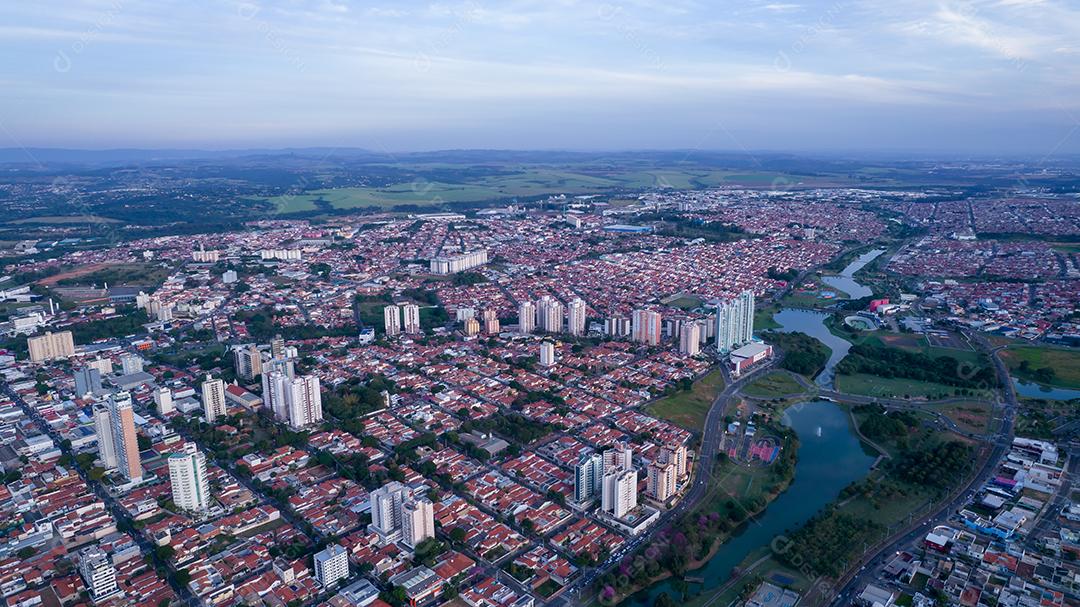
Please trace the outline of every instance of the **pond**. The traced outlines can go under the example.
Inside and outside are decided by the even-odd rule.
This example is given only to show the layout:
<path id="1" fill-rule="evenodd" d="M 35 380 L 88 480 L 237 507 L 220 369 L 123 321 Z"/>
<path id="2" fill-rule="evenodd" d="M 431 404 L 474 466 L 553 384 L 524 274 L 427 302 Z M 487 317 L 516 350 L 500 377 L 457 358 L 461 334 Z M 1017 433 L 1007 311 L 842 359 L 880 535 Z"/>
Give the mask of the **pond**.
<path id="1" fill-rule="evenodd" d="M 1055 387 L 1036 383 L 1013 379 L 1014 386 L 1017 393 L 1022 396 L 1032 398 L 1054 400 L 1065 400 L 1080 399 L 1080 390 Z"/>

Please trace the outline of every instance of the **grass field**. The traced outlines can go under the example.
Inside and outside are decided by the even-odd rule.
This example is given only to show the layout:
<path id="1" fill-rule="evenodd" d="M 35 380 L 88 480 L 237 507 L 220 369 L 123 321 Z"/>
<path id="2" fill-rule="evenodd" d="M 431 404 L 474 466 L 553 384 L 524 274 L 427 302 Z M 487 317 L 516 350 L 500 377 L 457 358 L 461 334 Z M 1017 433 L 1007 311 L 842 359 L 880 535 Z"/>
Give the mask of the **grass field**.
<path id="1" fill-rule="evenodd" d="M 990 428 L 990 423 L 993 410 L 992 406 L 987 402 L 973 401 L 972 402 L 954 403 L 939 405 L 929 405 L 928 408 L 943 414 L 953 420 L 960 429 L 970 432 L 986 434 Z"/>
<path id="2" fill-rule="evenodd" d="M 653 415 L 668 420 L 687 429 L 695 431 L 702 431 L 707 413 L 716 397 L 724 388 L 723 374 L 719 369 L 715 369 L 696 382 L 690 391 L 678 393 L 659 400 L 647 406 L 646 411 Z"/>
<path id="3" fill-rule="evenodd" d="M 1009 367 L 1010 373 L 1021 379 L 1067 388 L 1080 389 L 1080 351 L 1061 348 L 1037 346 L 1010 346 L 999 354 Z M 1035 370 L 1046 367 L 1054 370 L 1053 380 L 1047 381 L 1038 379 L 1034 374 Z M 1027 360 L 1029 371 L 1021 370 L 1021 364 Z"/>
<path id="4" fill-rule="evenodd" d="M 45 284 L 54 284 L 62 286 L 69 286 L 99 284 L 108 283 L 112 286 L 127 285 L 149 285 L 156 286 L 160 284 L 171 274 L 172 270 L 159 264 L 129 263 L 127 264 L 112 264 L 95 267 L 76 268 L 75 271 L 51 277 L 41 282 Z M 90 270 L 84 273 L 79 270 Z"/>
<path id="5" fill-rule="evenodd" d="M 766 186 L 780 180 L 793 184 L 811 181 L 817 185 L 837 184 L 848 180 L 836 178 L 787 177 L 778 173 L 751 173 L 678 167 L 649 170 L 626 168 L 613 168 L 604 165 L 563 167 L 539 165 L 507 166 L 508 172 L 481 176 L 467 182 L 448 182 L 417 180 L 384 187 L 353 187 L 317 190 L 259 199 L 274 204 L 280 213 L 312 212 L 326 207 L 341 210 L 379 207 L 391 211 L 395 205 L 414 205 L 418 207 L 436 209 L 447 203 L 475 202 L 479 203 L 521 197 L 533 197 L 554 194 L 594 194 L 653 188 L 691 189 L 725 185 Z M 441 168 L 435 165 L 423 165 L 417 169 Z M 442 168 L 468 168 L 449 165 Z"/>
<path id="6" fill-rule="evenodd" d="M 779 309 L 770 305 L 766 307 L 755 307 L 754 322 L 754 330 L 758 331 L 774 329 L 778 329 L 783 326 L 776 322 L 773 316 Z"/>
<path id="7" fill-rule="evenodd" d="M 956 397 L 955 387 L 937 383 L 899 378 L 888 378 L 865 374 L 855 374 L 853 375 L 838 375 L 836 381 L 838 390 L 847 393 L 878 397 L 893 398 L 926 398 L 931 400 Z M 972 398 L 990 398 L 991 394 L 986 391 L 976 391 Z"/>
<path id="8" fill-rule="evenodd" d="M 754 381 L 742 389 L 742 393 L 749 396 L 761 398 L 777 398 L 792 394 L 805 393 L 804 388 L 793 378 L 789 374 L 775 371 L 769 373 Z"/>

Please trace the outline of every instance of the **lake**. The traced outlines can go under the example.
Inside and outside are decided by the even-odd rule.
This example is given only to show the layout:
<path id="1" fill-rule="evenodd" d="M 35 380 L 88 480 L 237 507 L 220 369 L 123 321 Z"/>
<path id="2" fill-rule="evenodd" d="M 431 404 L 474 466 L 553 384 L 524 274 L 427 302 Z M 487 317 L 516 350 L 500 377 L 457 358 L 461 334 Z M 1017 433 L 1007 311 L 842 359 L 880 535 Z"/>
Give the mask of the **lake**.
<path id="1" fill-rule="evenodd" d="M 1022 396 L 1033 398 L 1055 400 L 1065 400 L 1080 399 L 1080 390 L 1053 387 L 1031 382 L 1022 381 L 1014 378 L 1013 381 L 1016 392 Z"/>
<path id="2" fill-rule="evenodd" d="M 873 294 L 871 289 L 862 285 L 853 279 L 854 274 L 885 252 L 883 249 L 875 249 L 863 254 L 847 265 L 838 276 L 823 276 L 822 280 L 827 284 L 846 293 L 852 299 L 867 297 Z"/>
<path id="3" fill-rule="evenodd" d="M 835 375 L 835 367 L 847 354 L 851 346 L 850 342 L 833 334 L 825 325 L 824 321 L 829 315 L 824 313 L 799 309 L 784 309 L 774 315 L 774 320 L 782 326 L 778 331 L 789 332 L 802 332 L 821 341 L 831 349 L 832 353 L 823 370 L 814 381 L 821 387 L 832 388 Z"/>
<path id="4" fill-rule="evenodd" d="M 734 567 L 755 551 L 770 544 L 774 537 L 796 529 L 838 496 L 847 485 L 866 476 L 877 456 L 852 433 L 846 411 L 834 403 L 822 401 L 793 405 L 785 414 L 783 422 L 797 433 L 799 441 L 795 478 L 789 488 L 775 500 L 755 519 L 745 524 L 718 552 L 705 566 L 686 575 L 704 578 L 703 590 L 716 589 L 728 580 Z M 651 605 L 662 591 L 677 600 L 678 595 L 671 586 L 671 580 L 666 580 L 629 598 L 624 605 Z"/>

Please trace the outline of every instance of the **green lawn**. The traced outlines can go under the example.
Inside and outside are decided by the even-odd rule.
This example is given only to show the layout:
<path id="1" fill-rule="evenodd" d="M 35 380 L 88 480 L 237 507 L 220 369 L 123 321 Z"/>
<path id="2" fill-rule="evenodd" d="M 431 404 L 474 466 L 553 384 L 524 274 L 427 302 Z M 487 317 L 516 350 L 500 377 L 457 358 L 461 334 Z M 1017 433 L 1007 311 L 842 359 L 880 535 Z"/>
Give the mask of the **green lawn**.
<path id="1" fill-rule="evenodd" d="M 775 321 L 774 314 L 779 311 L 778 308 L 771 306 L 765 307 L 756 307 L 754 317 L 754 330 L 758 331 L 783 328 L 781 324 Z"/>
<path id="2" fill-rule="evenodd" d="M 929 405 L 928 407 L 950 418 L 963 430 L 975 433 L 985 433 L 989 430 L 993 409 L 990 403 L 977 401 L 954 403 L 942 405 Z"/>
<path id="3" fill-rule="evenodd" d="M 754 381 L 742 389 L 742 393 L 749 396 L 761 398 L 777 398 L 796 393 L 805 393 L 804 389 L 790 374 L 773 371 Z"/>
<path id="4" fill-rule="evenodd" d="M 852 375 L 837 375 L 836 384 L 839 391 L 847 393 L 878 397 L 903 398 L 907 397 L 914 398 L 943 399 L 957 396 L 955 387 L 937 383 L 899 378 L 888 378 L 865 374 L 856 374 Z M 981 390 L 968 395 L 978 398 L 991 398 L 989 391 Z"/>
<path id="5" fill-rule="evenodd" d="M 724 389 L 723 373 L 717 368 L 695 382 L 690 391 L 678 393 L 659 400 L 647 406 L 646 411 L 654 416 L 665 419 L 690 430 L 702 432 L 706 416 L 717 395 Z"/>
<path id="6" fill-rule="evenodd" d="M 1011 346 L 1001 351 L 1000 355 L 1009 367 L 1010 373 L 1021 379 L 1067 388 L 1080 389 L 1080 350 L 1042 346 Z M 1042 368 L 1053 369 L 1054 378 L 1048 381 L 1038 376 L 1035 371 Z M 1020 366 L 1027 361 L 1027 371 Z"/>

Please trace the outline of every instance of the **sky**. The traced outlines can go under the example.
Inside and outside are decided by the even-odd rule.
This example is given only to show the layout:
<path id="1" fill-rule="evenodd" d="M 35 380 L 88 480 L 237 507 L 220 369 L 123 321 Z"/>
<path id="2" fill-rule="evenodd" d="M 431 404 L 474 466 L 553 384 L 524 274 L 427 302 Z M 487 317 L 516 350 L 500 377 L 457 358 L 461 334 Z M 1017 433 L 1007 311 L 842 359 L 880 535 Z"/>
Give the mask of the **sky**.
<path id="1" fill-rule="evenodd" d="M 670 149 L 905 152 L 1053 156 L 1080 152 L 1080 3 L 1075 0 L 740 0 L 707 2 L 700 0 L 501 0 L 358 2 L 342 0 L 37 0 L 0 4 L 0 88 L 0 147 L 149 148 L 205 148 L 337 146 L 386 151 L 478 148 L 591 150 Z"/>

